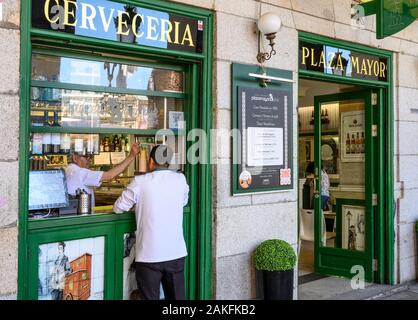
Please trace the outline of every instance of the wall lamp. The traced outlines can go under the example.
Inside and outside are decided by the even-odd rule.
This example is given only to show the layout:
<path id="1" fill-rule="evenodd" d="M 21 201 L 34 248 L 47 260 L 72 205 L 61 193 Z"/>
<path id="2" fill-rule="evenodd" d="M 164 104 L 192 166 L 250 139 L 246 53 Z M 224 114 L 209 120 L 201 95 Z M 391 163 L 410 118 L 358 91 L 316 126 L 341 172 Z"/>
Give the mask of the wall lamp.
<path id="1" fill-rule="evenodd" d="M 264 13 L 258 20 L 257 24 L 259 31 L 259 38 L 257 59 L 259 63 L 263 63 L 271 58 L 271 56 L 276 54 L 274 46 L 275 45 L 274 40 L 276 36 L 276 33 L 280 30 L 281 26 L 281 20 L 276 14 L 272 13 Z M 269 42 L 269 45 L 271 48 L 270 52 L 261 52 L 260 47 L 261 35 L 263 34 Z"/>

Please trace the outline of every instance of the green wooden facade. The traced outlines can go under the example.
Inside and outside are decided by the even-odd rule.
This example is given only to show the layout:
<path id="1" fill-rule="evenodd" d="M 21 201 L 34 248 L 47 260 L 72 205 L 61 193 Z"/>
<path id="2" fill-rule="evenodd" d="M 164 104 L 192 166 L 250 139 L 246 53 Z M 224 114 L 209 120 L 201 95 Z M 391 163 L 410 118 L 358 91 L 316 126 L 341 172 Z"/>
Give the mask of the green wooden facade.
<path id="1" fill-rule="evenodd" d="M 378 193 L 378 204 L 375 208 L 375 214 L 373 224 L 373 254 L 369 254 L 368 261 L 372 258 L 377 259 L 378 270 L 373 275 L 366 280 L 382 283 L 394 284 L 394 180 L 393 163 L 394 159 L 393 138 L 393 60 L 392 53 L 384 50 L 372 48 L 362 45 L 311 34 L 304 32 L 299 32 L 299 41 L 301 41 L 353 51 L 387 59 L 387 76 L 386 81 L 381 81 L 358 79 L 351 78 L 308 70 L 299 70 L 299 78 L 362 86 L 369 89 L 368 92 L 377 94 L 377 105 L 372 107 L 368 118 L 369 124 L 378 125 L 377 136 L 373 138 L 373 146 L 368 153 L 374 155 L 368 160 L 369 175 L 369 188 L 366 192 Z M 340 271 L 332 272 L 328 271 L 328 273 L 344 276 L 349 274 Z M 315 142 L 320 141 L 320 131 L 316 131 L 315 136 Z M 320 109 L 316 107 L 316 119 L 320 119 Z M 319 234 L 319 221 L 316 221 L 316 234 Z M 323 253 L 334 250 L 326 247 L 322 248 Z M 314 161 L 321 161 L 318 150 Z M 318 261 L 320 252 L 316 250 L 315 254 Z M 323 98 L 334 100 L 339 98 L 335 97 Z M 320 123 L 316 123 L 316 127 L 320 127 Z M 321 205 L 317 202 L 316 206 Z M 319 97 L 318 103 L 321 101 Z"/>
<path id="2" fill-rule="evenodd" d="M 38 299 L 38 247 L 42 244 L 101 236 L 105 236 L 104 287 L 104 299 L 122 299 L 123 289 L 122 275 L 123 267 L 123 237 L 125 233 L 133 231 L 136 227 L 134 214 L 126 213 L 121 215 L 111 214 L 96 214 L 89 216 L 80 216 L 29 221 L 28 214 L 29 139 L 30 132 L 44 132 L 46 128 L 30 127 L 30 86 L 61 88 L 59 89 L 89 90 L 118 93 L 153 95 L 184 99 L 186 107 L 185 118 L 188 124 L 185 132 L 175 132 L 181 136 L 196 127 L 207 133 L 206 160 L 204 164 L 186 164 L 185 173 L 190 187 L 189 204 L 184 211 L 184 232 L 189 254 L 186 261 L 185 273 L 186 277 L 186 298 L 191 299 L 208 299 L 212 297 L 211 267 L 212 249 L 211 239 L 212 227 L 212 208 L 211 199 L 212 177 L 209 163 L 210 155 L 210 132 L 212 120 L 212 44 L 213 16 L 211 11 L 160 1 L 123 1 L 118 2 L 201 20 L 205 23 L 203 53 L 194 53 L 162 49 L 74 35 L 31 27 L 31 1 L 22 1 L 21 16 L 21 112 L 19 174 L 19 239 L 18 274 L 18 299 Z M 100 60 L 99 54 L 124 56 L 125 58 L 105 58 L 117 62 L 148 64 L 136 58 L 152 60 L 149 65 L 184 71 L 186 76 L 186 84 L 185 93 L 160 93 L 141 90 L 134 90 L 55 83 L 40 81 L 31 81 L 31 53 L 45 53 L 52 55 L 83 58 L 91 60 Z M 117 133 L 141 135 L 154 135 L 156 130 L 77 128 L 68 129 L 58 128 L 47 131 L 75 133 Z M 185 149 L 196 141 L 190 139 Z"/>

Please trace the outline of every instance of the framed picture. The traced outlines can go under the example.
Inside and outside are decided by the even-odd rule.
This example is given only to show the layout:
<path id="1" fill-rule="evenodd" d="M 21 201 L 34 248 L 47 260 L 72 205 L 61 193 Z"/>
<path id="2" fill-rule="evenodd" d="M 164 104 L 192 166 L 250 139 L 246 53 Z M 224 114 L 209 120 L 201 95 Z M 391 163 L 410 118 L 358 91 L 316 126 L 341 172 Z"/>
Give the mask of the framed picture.
<path id="1" fill-rule="evenodd" d="M 363 110 L 359 110 L 359 111 L 341 112 L 341 162 L 364 162 L 365 156 L 365 114 Z"/>
<path id="2" fill-rule="evenodd" d="M 105 237 L 103 236 L 98 237 L 48 243 L 39 245 L 38 250 L 38 300 L 103 300 L 104 294 L 104 269 Z"/>
<path id="3" fill-rule="evenodd" d="M 365 251 L 366 216 L 366 208 L 364 200 L 350 199 L 337 199 L 336 203 L 337 207 L 337 230 L 339 231 L 337 235 L 337 245 L 344 249 L 355 251 Z"/>

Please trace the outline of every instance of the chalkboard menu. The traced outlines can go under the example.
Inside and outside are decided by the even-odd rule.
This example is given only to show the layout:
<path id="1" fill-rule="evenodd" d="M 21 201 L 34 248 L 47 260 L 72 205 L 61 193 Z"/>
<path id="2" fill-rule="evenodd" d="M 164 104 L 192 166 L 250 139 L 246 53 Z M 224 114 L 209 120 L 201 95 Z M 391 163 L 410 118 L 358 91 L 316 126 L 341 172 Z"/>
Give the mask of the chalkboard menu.
<path id="1" fill-rule="evenodd" d="M 237 100 L 236 124 L 241 136 L 240 141 L 235 146 L 236 169 L 234 173 L 235 185 L 235 193 L 259 192 L 292 188 L 292 172 L 291 167 L 292 149 L 292 90 L 288 88 L 268 88 L 237 86 Z"/>

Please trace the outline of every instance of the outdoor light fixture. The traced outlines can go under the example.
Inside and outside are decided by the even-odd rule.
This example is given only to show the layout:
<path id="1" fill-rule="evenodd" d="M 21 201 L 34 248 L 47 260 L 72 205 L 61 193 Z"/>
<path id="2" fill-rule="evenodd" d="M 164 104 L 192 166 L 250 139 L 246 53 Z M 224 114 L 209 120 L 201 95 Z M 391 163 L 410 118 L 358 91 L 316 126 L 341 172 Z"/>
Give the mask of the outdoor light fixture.
<path id="1" fill-rule="evenodd" d="M 276 36 L 276 33 L 280 30 L 281 26 L 281 20 L 276 14 L 272 13 L 265 13 L 258 20 L 257 24 L 259 31 L 259 38 L 257 59 L 259 63 L 263 63 L 271 58 L 271 56 L 276 54 L 274 46 L 275 45 L 274 40 Z M 269 39 L 269 44 L 271 48 L 270 52 L 260 52 L 260 45 L 261 37 L 262 33 L 268 41 Z"/>

